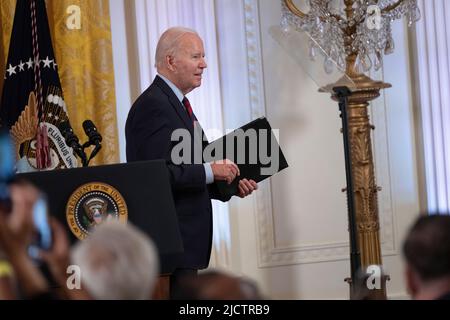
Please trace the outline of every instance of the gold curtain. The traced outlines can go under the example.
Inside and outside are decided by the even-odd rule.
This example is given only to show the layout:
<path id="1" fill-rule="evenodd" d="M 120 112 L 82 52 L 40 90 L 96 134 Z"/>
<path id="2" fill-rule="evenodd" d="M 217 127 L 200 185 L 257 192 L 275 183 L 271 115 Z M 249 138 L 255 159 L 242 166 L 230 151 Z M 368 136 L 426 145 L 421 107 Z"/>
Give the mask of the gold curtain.
<path id="1" fill-rule="evenodd" d="M 119 156 L 113 64 L 109 6 L 109 0 L 47 0 L 47 12 L 58 69 L 65 100 L 67 105 L 70 121 L 76 133 L 84 143 L 85 137 L 82 127 L 82 122 L 86 119 L 91 119 L 96 125 L 103 138 L 102 149 L 90 165 L 114 163 L 119 162 Z M 1 0 L 0 5 L 1 32 L 0 51 L 0 72 L 4 75 L 15 8 L 16 0 Z M 3 77 L 1 77 L 0 85 L 3 86 Z"/>
<path id="2" fill-rule="evenodd" d="M 8 52 L 11 33 L 14 15 L 16 0 L 4 0 L 0 2 L 0 38 L 1 36 L 0 43 L 0 89 L 3 88 L 3 84 L 5 72 L 5 68 Z M 1 95 L 2 90 L 0 94 Z"/>

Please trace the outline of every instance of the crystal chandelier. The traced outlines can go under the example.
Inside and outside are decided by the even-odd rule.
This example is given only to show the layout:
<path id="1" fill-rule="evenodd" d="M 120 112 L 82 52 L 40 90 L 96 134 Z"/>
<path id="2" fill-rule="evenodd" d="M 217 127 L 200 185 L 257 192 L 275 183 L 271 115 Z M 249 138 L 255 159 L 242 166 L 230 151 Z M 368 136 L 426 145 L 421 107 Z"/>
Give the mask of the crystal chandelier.
<path id="1" fill-rule="evenodd" d="M 296 31 L 305 32 L 310 36 L 309 53 L 311 59 L 315 59 L 318 51 L 325 55 L 324 68 L 327 73 L 332 73 L 335 66 L 350 77 L 367 72 L 372 69 L 378 70 L 382 65 L 382 54 L 392 54 L 395 48 L 391 28 L 392 21 L 407 16 L 408 26 L 420 19 L 420 12 L 416 0 L 309 0 L 309 11 L 304 13 L 296 7 L 292 0 L 282 0 L 282 16 L 281 27 L 283 32 L 288 33 L 293 27 Z"/>

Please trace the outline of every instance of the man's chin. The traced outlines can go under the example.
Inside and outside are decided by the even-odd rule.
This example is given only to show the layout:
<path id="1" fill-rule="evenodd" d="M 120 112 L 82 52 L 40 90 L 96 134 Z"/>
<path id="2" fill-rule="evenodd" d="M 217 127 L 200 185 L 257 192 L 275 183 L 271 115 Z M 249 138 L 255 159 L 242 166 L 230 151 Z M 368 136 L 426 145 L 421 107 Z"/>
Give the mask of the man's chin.
<path id="1" fill-rule="evenodd" d="M 202 80 L 199 80 L 195 82 L 193 86 L 193 89 L 200 87 L 202 83 Z"/>
<path id="2" fill-rule="evenodd" d="M 201 82 L 202 84 L 201 80 L 199 81 L 197 81 L 191 85 L 193 86 L 187 90 L 186 91 L 184 94 L 188 94 L 189 93 L 195 89 L 201 86 Z"/>

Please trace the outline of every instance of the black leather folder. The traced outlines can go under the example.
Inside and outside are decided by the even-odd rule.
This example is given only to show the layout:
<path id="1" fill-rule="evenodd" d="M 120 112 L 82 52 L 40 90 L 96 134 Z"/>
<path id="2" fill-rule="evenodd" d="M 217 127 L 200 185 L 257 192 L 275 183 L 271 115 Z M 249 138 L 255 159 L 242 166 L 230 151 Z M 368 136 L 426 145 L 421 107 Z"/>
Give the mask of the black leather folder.
<path id="1" fill-rule="evenodd" d="M 257 182 L 263 181 L 278 172 L 288 167 L 288 164 L 269 123 L 265 117 L 261 117 L 229 133 L 221 138 L 210 143 L 205 151 L 204 155 L 210 155 L 209 159 L 205 158 L 205 162 L 211 162 L 211 160 L 229 159 L 236 163 L 240 170 L 240 174 L 230 185 L 223 181 L 215 182 L 223 196 L 230 196 L 238 194 L 238 184 L 240 180 L 244 178 L 251 179 Z"/>

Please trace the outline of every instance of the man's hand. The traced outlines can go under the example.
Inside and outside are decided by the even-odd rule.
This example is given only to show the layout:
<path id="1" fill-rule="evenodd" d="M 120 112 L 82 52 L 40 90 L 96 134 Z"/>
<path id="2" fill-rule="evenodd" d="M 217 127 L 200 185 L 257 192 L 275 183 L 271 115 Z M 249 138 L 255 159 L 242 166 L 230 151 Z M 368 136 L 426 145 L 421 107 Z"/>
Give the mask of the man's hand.
<path id="1" fill-rule="evenodd" d="M 61 299 L 78 300 L 88 300 L 90 297 L 85 288 L 81 288 L 74 290 L 68 289 L 67 282 L 68 275 L 66 272 L 70 262 L 70 244 L 68 236 L 63 226 L 53 217 L 50 220 L 51 231 L 52 229 L 53 243 L 52 248 L 48 251 L 41 250 L 40 255 L 41 259 L 46 262 L 53 277 L 62 290 L 58 291 L 58 293 Z"/>
<path id="2" fill-rule="evenodd" d="M 215 182 L 216 181 L 227 181 L 228 184 L 232 184 L 231 183 L 236 177 L 240 175 L 240 172 L 238 167 L 235 163 L 230 160 L 226 159 L 218 161 L 216 161 L 211 163 L 211 168 L 213 172 Z"/>
<path id="3" fill-rule="evenodd" d="M 62 287 L 66 286 L 66 271 L 69 264 L 69 257 L 70 245 L 68 237 L 64 228 L 53 216 L 49 220 L 52 233 L 53 243 L 52 248 L 48 251 L 40 250 L 40 256 L 47 264 L 54 278 L 58 283 Z"/>
<path id="4" fill-rule="evenodd" d="M 258 187 L 257 183 L 253 180 L 252 180 L 243 179 L 239 181 L 238 189 L 239 191 L 239 197 L 243 198 L 251 194 L 252 194 L 253 191 L 258 189 Z"/>
<path id="5" fill-rule="evenodd" d="M 34 206 L 40 195 L 39 190 L 27 183 L 18 183 L 11 185 L 10 190 L 12 206 L 12 211 L 8 213 L 0 211 L 0 247 L 3 249 L 11 264 L 25 296 L 30 298 L 49 291 L 47 281 L 42 273 L 29 257 L 27 252 L 29 244 L 32 242 L 35 231 L 33 221 L 33 212 Z"/>
<path id="6" fill-rule="evenodd" d="M 34 233 L 33 216 L 33 208 L 39 196 L 39 191 L 32 185 L 24 183 L 10 185 L 10 190 L 12 206 L 12 212 L 8 213 L 0 212 L 0 244 L 8 258 L 19 255 L 26 256 L 27 254 L 27 249 L 32 240 Z"/>

